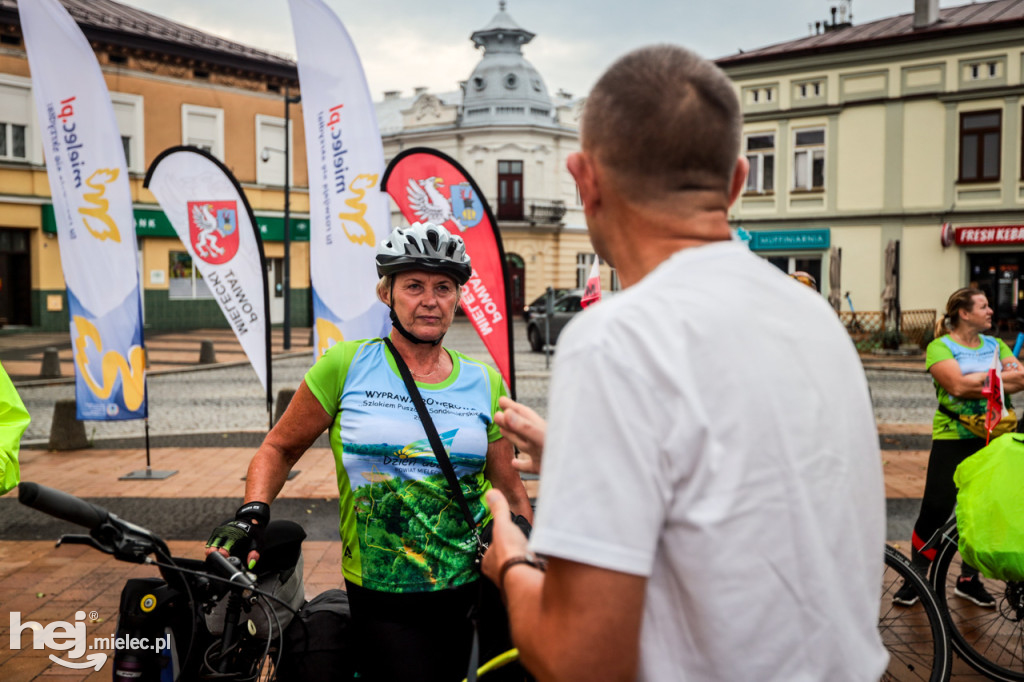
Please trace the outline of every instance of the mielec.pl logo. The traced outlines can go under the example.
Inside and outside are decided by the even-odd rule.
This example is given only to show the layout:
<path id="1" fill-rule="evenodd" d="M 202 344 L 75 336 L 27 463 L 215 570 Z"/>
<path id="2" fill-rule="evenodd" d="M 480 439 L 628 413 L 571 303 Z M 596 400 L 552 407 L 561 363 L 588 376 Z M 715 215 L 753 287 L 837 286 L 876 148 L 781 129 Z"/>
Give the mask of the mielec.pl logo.
<path id="1" fill-rule="evenodd" d="M 86 616 L 84 610 L 75 613 L 75 622 L 56 621 L 44 626 L 35 621 L 21 622 L 21 612 L 11 612 L 9 642 L 11 651 L 21 649 L 23 632 L 27 630 L 32 633 L 32 649 L 50 649 L 58 651 L 67 651 L 70 659 L 80 659 L 86 651 L 86 633 L 84 620 Z M 49 658 L 56 663 L 65 667 L 81 669 L 94 667 L 98 672 L 107 660 L 107 653 L 91 653 L 81 662 L 67 661 L 50 653 Z"/>

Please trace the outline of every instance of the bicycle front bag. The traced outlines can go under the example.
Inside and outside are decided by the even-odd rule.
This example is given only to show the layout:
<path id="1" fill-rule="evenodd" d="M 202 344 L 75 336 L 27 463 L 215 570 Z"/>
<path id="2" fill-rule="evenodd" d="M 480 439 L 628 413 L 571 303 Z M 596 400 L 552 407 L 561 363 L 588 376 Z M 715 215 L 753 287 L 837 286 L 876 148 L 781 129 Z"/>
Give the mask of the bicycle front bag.
<path id="1" fill-rule="evenodd" d="M 1024 497 L 1021 493 L 1021 485 L 1024 480 L 1024 435 L 1009 433 L 994 439 L 990 444 L 964 460 L 955 470 L 954 481 L 958 489 L 956 514 L 960 556 L 987 577 L 1007 581 L 1024 581 Z"/>

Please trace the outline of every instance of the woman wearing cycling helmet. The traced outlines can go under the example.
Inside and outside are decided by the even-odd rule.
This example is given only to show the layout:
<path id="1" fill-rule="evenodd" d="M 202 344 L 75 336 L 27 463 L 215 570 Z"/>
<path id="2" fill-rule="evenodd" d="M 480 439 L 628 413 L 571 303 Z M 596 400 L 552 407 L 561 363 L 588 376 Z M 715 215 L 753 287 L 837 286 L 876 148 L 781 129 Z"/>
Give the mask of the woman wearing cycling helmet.
<path id="1" fill-rule="evenodd" d="M 248 470 L 245 502 L 234 522 L 250 540 L 269 519 L 269 503 L 276 497 L 293 465 L 324 430 L 328 428 L 337 470 L 343 551 L 342 567 L 351 606 L 362 678 L 387 682 L 405 680 L 450 682 L 465 677 L 473 634 L 467 615 L 483 584 L 475 562 L 476 542 L 439 466 L 389 349 L 381 338 L 337 343 L 309 370 L 286 411 L 257 452 Z M 492 418 L 506 389 L 496 370 L 440 345 L 453 320 L 461 289 L 473 271 L 462 239 L 431 223 L 417 223 L 394 231 L 377 249 L 378 297 L 391 309 L 391 342 L 410 369 L 459 478 L 471 511 L 481 527 L 490 519 L 482 497 L 493 486 L 514 500 L 512 510 L 532 521 L 532 513 L 523 483 L 512 466 L 513 446 L 500 433 Z M 499 598 L 496 610 L 484 603 L 481 627 L 481 662 L 511 647 Z M 216 530 L 208 546 L 229 549 L 230 524 Z"/>

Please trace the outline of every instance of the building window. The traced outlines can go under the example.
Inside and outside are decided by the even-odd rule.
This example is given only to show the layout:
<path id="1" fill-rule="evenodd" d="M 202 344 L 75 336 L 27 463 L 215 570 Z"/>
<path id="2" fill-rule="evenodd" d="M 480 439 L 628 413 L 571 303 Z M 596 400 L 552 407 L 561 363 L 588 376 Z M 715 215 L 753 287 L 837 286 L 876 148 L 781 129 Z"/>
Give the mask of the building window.
<path id="1" fill-rule="evenodd" d="M 748 104 L 762 104 L 769 103 L 776 99 L 775 90 L 775 86 L 767 86 L 769 87 L 751 88 L 746 91 L 746 95 Z"/>
<path id="2" fill-rule="evenodd" d="M 998 66 L 999 62 L 995 61 L 979 62 L 967 65 L 967 78 L 970 80 L 982 80 L 993 79 L 997 77 L 999 70 Z"/>
<path id="3" fill-rule="evenodd" d="M 169 256 L 169 298 L 176 299 L 205 299 L 213 297 L 201 275 L 194 266 L 191 258 L 187 252 L 170 251 Z"/>
<path id="4" fill-rule="evenodd" d="M 785 255 L 773 255 L 765 257 L 767 261 L 787 274 L 791 274 L 799 271 L 808 273 L 814 278 L 817 283 L 816 289 L 820 292 L 822 279 L 821 272 L 821 257 L 801 257 Z"/>
<path id="5" fill-rule="evenodd" d="M 978 112 L 962 113 L 960 120 L 960 182 L 987 181 L 998 181 L 1000 177 L 1001 111 L 996 110 Z"/>
<path id="6" fill-rule="evenodd" d="M 498 220 L 523 220 L 523 161 L 498 160 Z"/>
<path id="7" fill-rule="evenodd" d="M 26 160 L 26 146 L 25 142 L 26 126 L 20 124 L 0 122 L 0 159 L 11 159 Z"/>
<path id="8" fill-rule="evenodd" d="M 142 173 L 146 171 L 144 155 L 144 130 L 143 99 L 140 95 L 112 92 L 110 94 L 116 120 L 123 145 L 127 169 L 132 172 Z"/>
<path id="9" fill-rule="evenodd" d="M 283 186 L 285 182 L 285 153 L 286 140 L 284 119 L 257 114 L 255 119 L 256 139 L 256 172 L 257 184 Z M 294 146 L 290 146 L 289 175 L 293 178 L 294 162 Z"/>
<path id="10" fill-rule="evenodd" d="M 746 191 L 760 193 L 774 191 L 774 134 L 754 134 L 746 136 L 746 157 L 750 165 L 750 170 L 746 183 Z"/>
<path id="11" fill-rule="evenodd" d="M 15 77 L 0 76 L 0 160 L 28 161 L 32 145 L 29 138 L 31 132 L 32 118 L 31 91 L 28 85 L 29 81 L 25 79 L 24 83 Z"/>
<path id="12" fill-rule="evenodd" d="M 210 153 L 220 160 L 224 160 L 224 133 L 223 110 L 187 104 L 182 104 L 182 140 L 183 144 L 197 147 Z"/>
<path id="13" fill-rule="evenodd" d="M 825 132 L 823 128 L 801 130 L 795 131 L 794 157 L 794 190 L 823 190 L 825 185 Z"/>
<path id="14" fill-rule="evenodd" d="M 821 97 L 822 91 L 823 81 L 811 81 L 813 82 L 801 83 L 798 87 L 797 92 L 800 99 L 814 98 Z"/>
<path id="15" fill-rule="evenodd" d="M 586 284 L 596 256 L 594 253 L 578 253 L 576 259 L 576 265 L 577 279 L 576 288 L 585 288 Z"/>

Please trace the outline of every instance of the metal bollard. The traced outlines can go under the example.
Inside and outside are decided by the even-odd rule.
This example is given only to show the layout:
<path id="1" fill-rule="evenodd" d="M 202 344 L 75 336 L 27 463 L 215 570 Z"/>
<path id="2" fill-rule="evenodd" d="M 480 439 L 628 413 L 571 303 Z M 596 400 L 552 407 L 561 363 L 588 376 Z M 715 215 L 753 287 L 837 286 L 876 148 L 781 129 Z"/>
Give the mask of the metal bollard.
<path id="1" fill-rule="evenodd" d="M 50 440 L 48 445 L 49 449 L 58 451 L 83 449 L 92 447 L 92 443 L 87 439 L 84 424 L 76 418 L 76 400 L 58 400 L 55 404 L 51 424 Z"/>
<path id="2" fill-rule="evenodd" d="M 198 364 L 215 364 L 217 361 L 213 342 L 209 340 L 204 340 L 201 342 L 200 355 Z"/>
<path id="3" fill-rule="evenodd" d="M 284 413 L 295 393 L 295 389 L 280 389 L 275 402 L 274 417 L 274 423 L 276 424 Z"/>
<path id="4" fill-rule="evenodd" d="M 44 349 L 41 369 L 39 377 L 43 379 L 58 378 L 62 376 L 58 348 L 50 346 Z"/>

